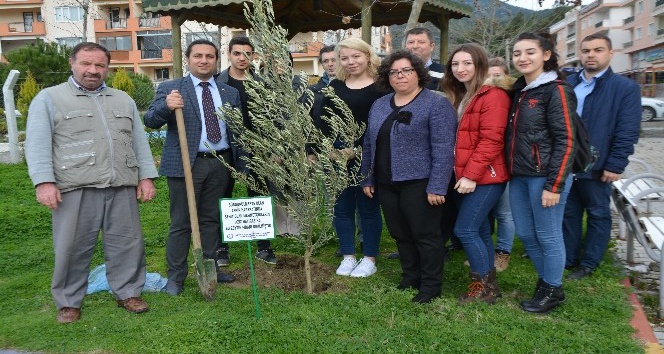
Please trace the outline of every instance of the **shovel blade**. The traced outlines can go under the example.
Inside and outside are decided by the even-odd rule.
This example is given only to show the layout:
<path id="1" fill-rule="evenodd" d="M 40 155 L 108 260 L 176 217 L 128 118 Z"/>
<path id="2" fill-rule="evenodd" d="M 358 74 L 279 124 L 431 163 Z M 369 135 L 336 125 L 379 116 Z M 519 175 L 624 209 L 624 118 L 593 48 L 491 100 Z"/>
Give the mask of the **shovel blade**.
<path id="1" fill-rule="evenodd" d="M 217 283 L 217 272 L 215 263 L 213 259 L 207 259 L 203 258 L 203 254 L 201 249 L 193 249 L 194 261 L 194 266 L 199 287 L 203 296 L 206 300 L 211 301 L 215 299 Z"/>

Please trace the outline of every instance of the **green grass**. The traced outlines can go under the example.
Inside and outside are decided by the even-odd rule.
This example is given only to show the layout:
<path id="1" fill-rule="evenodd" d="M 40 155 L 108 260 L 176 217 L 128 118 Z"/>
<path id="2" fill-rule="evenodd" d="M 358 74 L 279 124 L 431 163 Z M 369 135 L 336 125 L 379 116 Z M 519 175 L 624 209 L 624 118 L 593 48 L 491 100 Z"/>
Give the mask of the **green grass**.
<path id="1" fill-rule="evenodd" d="M 50 212 L 38 205 L 24 165 L 0 165 L 0 347 L 47 353 L 337 353 L 341 352 L 400 353 L 643 353 L 641 345 L 632 338 L 633 330 L 629 323 L 631 312 L 619 270 L 610 263 L 610 256 L 592 277 L 578 282 L 566 282 L 567 303 L 547 315 L 533 315 L 520 311 L 518 301 L 531 295 L 536 277 L 530 262 L 517 256 L 523 251 L 517 241 L 509 269 L 498 276 L 504 295 L 495 306 L 476 304 L 460 307 L 455 300 L 466 288 L 468 268 L 462 265 L 465 255 L 456 251 L 445 268 L 443 298 L 429 305 L 416 305 L 409 302 L 414 293 L 394 290 L 399 277 L 399 262 L 379 257 L 379 273 L 367 279 L 339 278 L 347 290 L 340 293 L 328 293 L 310 296 L 301 292 L 285 293 L 276 289 L 260 289 L 262 320 L 255 319 L 251 289 L 220 286 L 215 302 L 205 302 L 198 292 L 195 279 L 189 276 L 183 296 L 173 297 L 160 293 L 149 293 L 144 296 L 151 306 L 149 313 L 137 315 L 118 309 L 110 294 L 93 294 L 85 298 L 81 320 L 71 325 L 60 325 L 55 320 L 56 311 L 50 295 L 50 280 L 53 264 Z M 159 179 L 157 199 L 140 207 L 145 235 L 149 271 L 165 274 L 164 248 L 168 227 L 168 195 L 165 181 Z M 315 257 L 319 261 L 336 267 L 338 259 L 333 256 L 337 243 L 330 243 Z M 246 265 L 246 246 L 232 243 L 233 269 Z M 278 239 L 274 243 L 277 253 L 299 249 L 288 240 Z M 380 252 L 386 254 L 395 248 L 385 230 Z M 103 257 L 98 249 L 91 265 L 101 264 Z"/>

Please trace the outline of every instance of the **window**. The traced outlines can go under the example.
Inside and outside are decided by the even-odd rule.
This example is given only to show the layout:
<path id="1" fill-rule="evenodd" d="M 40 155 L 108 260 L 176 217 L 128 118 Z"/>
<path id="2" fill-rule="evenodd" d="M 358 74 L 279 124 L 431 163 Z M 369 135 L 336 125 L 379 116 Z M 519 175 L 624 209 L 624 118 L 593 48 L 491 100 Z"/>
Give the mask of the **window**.
<path id="1" fill-rule="evenodd" d="M 648 36 L 652 36 L 656 34 L 655 25 L 654 23 L 650 23 L 648 26 Z"/>
<path id="2" fill-rule="evenodd" d="M 63 45 L 72 48 L 83 41 L 81 37 L 60 37 L 62 38 L 57 38 L 57 42 L 59 45 Z"/>
<path id="3" fill-rule="evenodd" d="M 635 35 L 635 39 L 638 40 L 642 38 L 642 27 L 640 27 L 636 29 Z"/>
<path id="4" fill-rule="evenodd" d="M 636 13 L 639 14 L 643 12 L 644 8 L 644 2 L 642 1 L 638 1 L 636 7 Z"/>
<path id="5" fill-rule="evenodd" d="M 65 6 L 61 7 L 56 7 L 55 10 L 56 18 L 56 22 L 73 22 L 82 21 L 85 17 L 83 8 L 75 6 Z"/>
<path id="6" fill-rule="evenodd" d="M 120 37 L 102 37 L 98 39 L 98 43 L 106 48 L 110 51 L 125 51 L 132 50 L 131 36 L 122 36 Z"/>
<path id="7" fill-rule="evenodd" d="M 169 69 L 167 68 L 158 68 L 156 69 L 155 70 L 155 80 L 168 80 L 169 78 Z"/>
<path id="8" fill-rule="evenodd" d="M 583 19 L 585 20 L 582 20 L 581 24 L 581 28 L 584 29 L 587 27 L 587 20 Z"/>

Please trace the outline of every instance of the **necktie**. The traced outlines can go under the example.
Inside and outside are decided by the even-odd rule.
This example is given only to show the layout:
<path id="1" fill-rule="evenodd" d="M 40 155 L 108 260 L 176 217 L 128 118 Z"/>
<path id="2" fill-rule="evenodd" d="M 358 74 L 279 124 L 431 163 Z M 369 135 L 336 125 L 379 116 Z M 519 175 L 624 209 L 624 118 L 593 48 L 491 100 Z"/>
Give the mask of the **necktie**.
<path id="1" fill-rule="evenodd" d="M 215 109 L 214 104 L 209 86 L 210 86 L 210 82 L 201 82 L 199 84 L 202 88 L 202 102 L 205 121 L 207 137 L 209 141 L 216 144 L 221 140 L 221 134 L 220 129 L 217 118 L 215 114 Z"/>

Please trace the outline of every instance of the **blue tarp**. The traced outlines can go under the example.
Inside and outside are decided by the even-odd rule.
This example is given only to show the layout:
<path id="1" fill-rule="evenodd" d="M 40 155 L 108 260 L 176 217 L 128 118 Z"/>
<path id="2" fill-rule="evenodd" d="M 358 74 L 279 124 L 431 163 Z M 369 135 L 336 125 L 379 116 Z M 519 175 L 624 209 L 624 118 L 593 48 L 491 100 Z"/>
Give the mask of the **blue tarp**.
<path id="1" fill-rule="evenodd" d="M 105 264 L 102 264 L 93 269 L 90 273 L 88 279 L 88 285 L 87 294 L 91 294 L 96 292 L 107 291 L 111 290 L 106 277 L 106 268 Z M 146 281 L 142 292 L 159 292 L 166 286 L 167 278 L 162 277 L 159 273 L 146 273 Z"/>

